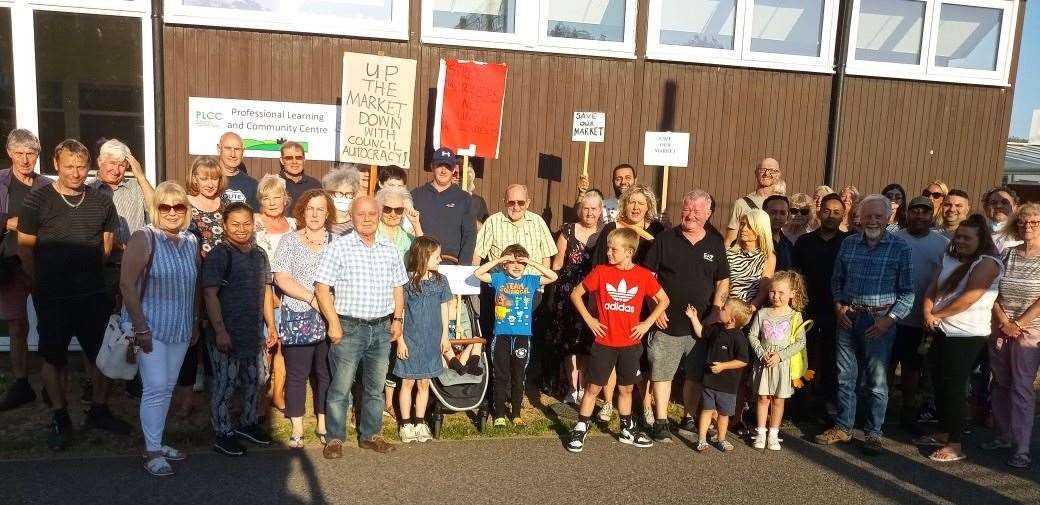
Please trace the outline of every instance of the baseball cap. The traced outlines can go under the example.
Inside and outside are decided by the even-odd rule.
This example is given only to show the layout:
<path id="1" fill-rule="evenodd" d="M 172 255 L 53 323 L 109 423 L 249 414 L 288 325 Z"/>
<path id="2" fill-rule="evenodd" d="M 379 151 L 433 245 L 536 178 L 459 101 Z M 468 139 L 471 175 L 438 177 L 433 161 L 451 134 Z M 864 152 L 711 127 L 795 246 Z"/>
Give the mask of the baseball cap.
<path id="1" fill-rule="evenodd" d="M 918 206 L 922 206 L 927 208 L 930 210 L 934 210 L 934 206 L 932 201 L 929 197 L 921 196 L 915 196 L 910 202 L 908 208 L 912 208 Z"/>
<path id="2" fill-rule="evenodd" d="M 445 165 L 453 167 L 457 164 L 457 156 L 453 151 L 447 148 L 441 148 L 434 151 L 431 162 L 431 165 L 435 167 L 438 166 Z"/>

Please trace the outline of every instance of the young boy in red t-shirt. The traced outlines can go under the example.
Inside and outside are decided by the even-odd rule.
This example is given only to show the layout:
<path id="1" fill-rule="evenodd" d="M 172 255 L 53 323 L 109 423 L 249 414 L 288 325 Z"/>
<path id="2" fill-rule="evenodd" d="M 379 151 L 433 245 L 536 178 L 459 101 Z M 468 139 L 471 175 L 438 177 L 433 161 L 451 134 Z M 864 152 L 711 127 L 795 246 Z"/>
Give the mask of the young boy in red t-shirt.
<path id="1" fill-rule="evenodd" d="M 669 305 L 669 300 L 651 271 L 632 262 L 640 238 L 633 229 L 619 228 L 610 232 L 607 239 L 607 257 L 609 264 L 596 266 L 583 281 L 571 291 L 571 301 L 595 336 L 585 371 L 586 391 L 580 407 L 579 420 L 573 428 L 566 443 L 567 451 L 581 452 L 597 397 L 612 371 L 616 369 L 618 390 L 618 409 L 621 420 L 618 441 L 638 447 L 652 447 L 653 441 L 638 429 L 631 415 L 633 386 L 637 381 L 642 350 L 640 340 Z M 593 317 L 584 304 L 583 295 L 594 292 L 599 318 Z M 643 322 L 638 319 L 646 297 L 651 297 L 657 306 Z"/>

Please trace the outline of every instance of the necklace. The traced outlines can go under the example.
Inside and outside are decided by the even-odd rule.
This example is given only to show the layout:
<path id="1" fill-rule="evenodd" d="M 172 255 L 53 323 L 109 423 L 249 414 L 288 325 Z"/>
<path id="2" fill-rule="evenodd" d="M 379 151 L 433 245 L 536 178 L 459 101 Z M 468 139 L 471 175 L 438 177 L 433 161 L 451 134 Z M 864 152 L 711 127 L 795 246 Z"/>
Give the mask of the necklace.
<path id="1" fill-rule="evenodd" d="M 308 236 L 306 230 L 302 235 L 304 241 L 311 245 L 318 246 L 322 246 L 326 244 L 328 239 L 327 233 L 322 235 L 320 240 L 315 241 Z"/>
<path id="2" fill-rule="evenodd" d="M 85 198 L 85 192 L 80 194 L 81 197 L 78 203 L 73 204 L 66 198 L 64 194 L 58 192 L 65 204 L 74 209 L 79 207 L 84 202 Z"/>

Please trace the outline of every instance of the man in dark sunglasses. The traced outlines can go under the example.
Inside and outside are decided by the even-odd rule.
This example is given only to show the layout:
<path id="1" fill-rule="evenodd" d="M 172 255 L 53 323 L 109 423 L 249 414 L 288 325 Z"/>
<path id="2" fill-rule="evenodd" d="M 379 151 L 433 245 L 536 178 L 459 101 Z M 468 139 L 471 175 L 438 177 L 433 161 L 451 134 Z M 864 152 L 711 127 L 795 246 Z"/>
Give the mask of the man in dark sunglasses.
<path id="1" fill-rule="evenodd" d="M 303 146 L 295 141 L 288 141 L 281 145 L 280 162 L 281 166 L 280 177 L 285 180 L 286 188 L 289 198 L 285 212 L 287 216 L 293 208 L 293 202 L 310 189 L 321 189 L 321 183 L 315 178 L 304 173 L 305 157 Z"/>

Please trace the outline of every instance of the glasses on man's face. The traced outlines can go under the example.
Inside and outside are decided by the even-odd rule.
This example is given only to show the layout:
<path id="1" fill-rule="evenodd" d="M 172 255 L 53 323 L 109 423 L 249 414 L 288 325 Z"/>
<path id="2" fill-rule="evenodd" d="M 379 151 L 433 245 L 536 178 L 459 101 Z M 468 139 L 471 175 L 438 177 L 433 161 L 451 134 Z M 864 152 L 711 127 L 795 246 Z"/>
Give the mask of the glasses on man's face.
<path id="1" fill-rule="evenodd" d="M 166 214 L 172 212 L 176 214 L 183 214 L 187 212 L 187 206 L 182 203 L 172 204 L 174 205 L 166 204 L 158 204 L 158 210 L 160 214 Z"/>
<path id="2" fill-rule="evenodd" d="M 405 208 L 403 207 L 397 207 L 383 206 L 382 211 L 385 214 L 393 214 L 399 216 L 403 215 Z"/>
<path id="3" fill-rule="evenodd" d="M 527 201 L 525 200 L 510 200 L 506 202 L 506 203 L 508 207 L 523 207 L 527 205 Z"/>
<path id="4" fill-rule="evenodd" d="M 806 207 L 799 208 L 795 207 L 791 209 L 791 214 L 793 215 L 810 216 L 811 212 L 810 208 Z"/>
<path id="5" fill-rule="evenodd" d="M 765 175 L 775 175 L 781 172 L 777 169 L 771 169 L 761 168 L 757 170 L 762 174 Z"/>
<path id="6" fill-rule="evenodd" d="M 293 156 L 282 156 L 282 160 L 287 161 L 302 161 L 305 159 L 303 155 L 295 155 Z"/>
<path id="7" fill-rule="evenodd" d="M 944 194 L 940 192 L 930 192 L 927 190 L 922 191 L 922 196 L 929 197 L 936 200 L 944 198 Z"/>

